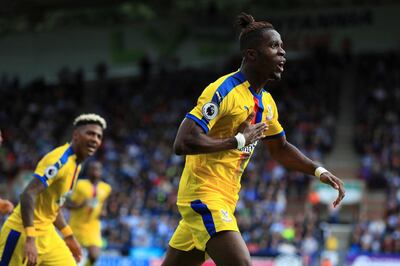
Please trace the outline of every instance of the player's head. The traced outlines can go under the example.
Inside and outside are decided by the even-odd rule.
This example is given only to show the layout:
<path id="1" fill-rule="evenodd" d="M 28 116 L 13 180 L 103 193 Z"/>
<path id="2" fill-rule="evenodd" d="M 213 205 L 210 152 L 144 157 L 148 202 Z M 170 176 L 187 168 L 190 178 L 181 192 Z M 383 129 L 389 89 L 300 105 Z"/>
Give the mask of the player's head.
<path id="1" fill-rule="evenodd" d="M 242 12 L 237 18 L 237 24 L 241 29 L 239 38 L 241 51 L 243 59 L 243 63 L 246 64 L 264 78 L 267 79 L 279 80 L 283 71 L 283 66 L 286 61 L 284 57 L 285 53 L 280 34 L 276 31 L 271 23 L 263 21 L 257 21 L 250 15 Z"/>
<path id="2" fill-rule="evenodd" d="M 101 178 L 102 174 L 102 166 L 101 162 L 97 161 L 92 161 L 88 164 L 88 168 L 87 173 L 90 179 L 98 180 Z"/>
<path id="3" fill-rule="evenodd" d="M 0 131 L 0 147 L 2 144 L 3 140 L 1 130 Z"/>
<path id="4" fill-rule="evenodd" d="M 95 153 L 101 144 L 103 135 L 103 130 L 105 130 L 107 125 L 105 120 L 101 116 L 94 114 L 81 114 L 74 120 L 73 125 L 74 126 L 72 143 L 74 150 L 77 155 L 79 160 L 83 160 Z"/>

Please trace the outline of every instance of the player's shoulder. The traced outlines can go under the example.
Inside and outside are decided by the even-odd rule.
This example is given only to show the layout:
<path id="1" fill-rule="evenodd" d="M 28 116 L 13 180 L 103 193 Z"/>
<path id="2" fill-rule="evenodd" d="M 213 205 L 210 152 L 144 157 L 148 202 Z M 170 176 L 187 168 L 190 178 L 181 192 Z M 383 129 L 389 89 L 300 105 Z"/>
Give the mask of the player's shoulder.
<path id="1" fill-rule="evenodd" d="M 111 185 L 110 185 L 107 183 L 103 181 L 100 181 L 99 184 L 103 189 L 107 191 L 111 191 L 112 189 Z"/>
<path id="2" fill-rule="evenodd" d="M 272 94 L 268 91 L 264 89 L 262 91 L 262 97 L 267 100 L 272 101 L 274 101 Z"/>
<path id="3" fill-rule="evenodd" d="M 90 180 L 86 179 L 78 179 L 77 183 L 77 187 L 78 186 L 82 187 L 90 185 L 91 181 L 90 183 Z"/>
<path id="4" fill-rule="evenodd" d="M 244 83 L 246 81 L 243 75 L 240 71 L 237 71 L 226 74 L 220 77 L 215 81 L 208 86 L 210 86 L 219 89 L 226 89 L 233 88 L 240 84 Z"/>
<path id="5" fill-rule="evenodd" d="M 247 81 L 246 80 L 243 75 L 240 71 L 236 71 L 222 76 L 215 81 L 211 83 L 207 86 L 203 92 L 203 95 L 207 95 L 213 98 L 213 101 L 219 104 L 223 99 L 234 91 L 235 88 L 240 87 L 240 85 L 245 83 Z"/>
<path id="6" fill-rule="evenodd" d="M 59 161 L 62 160 L 63 157 L 67 157 L 68 159 L 69 153 L 73 154 L 73 153 L 72 149 L 68 143 L 65 144 L 60 146 L 59 146 L 48 152 L 42 159 L 42 161 L 53 162 L 55 162 L 54 163 Z"/>

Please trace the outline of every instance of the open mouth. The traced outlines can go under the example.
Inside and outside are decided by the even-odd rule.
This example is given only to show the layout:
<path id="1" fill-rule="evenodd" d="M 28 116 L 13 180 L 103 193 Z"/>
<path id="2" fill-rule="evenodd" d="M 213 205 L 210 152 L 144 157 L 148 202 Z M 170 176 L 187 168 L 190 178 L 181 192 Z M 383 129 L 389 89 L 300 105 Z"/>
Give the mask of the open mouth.
<path id="1" fill-rule="evenodd" d="M 279 62 L 277 65 L 277 67 L 281 73 L 282 72 L 284 71 L 284 66 L 285 62 L 283 61 Z"/>
<path id="2" fill-rule="evenodd" d="M 94 153 L 96 151 L 96 147 L 92 145 L 88 145 L 88 147 L 87 148 L 90 153 Z"/>

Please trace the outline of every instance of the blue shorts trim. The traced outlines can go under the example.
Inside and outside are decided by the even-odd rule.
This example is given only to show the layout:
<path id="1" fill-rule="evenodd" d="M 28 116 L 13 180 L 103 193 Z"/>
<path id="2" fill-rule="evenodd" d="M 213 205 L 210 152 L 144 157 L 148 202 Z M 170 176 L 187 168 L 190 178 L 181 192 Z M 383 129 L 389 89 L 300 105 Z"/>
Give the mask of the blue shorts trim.
<path id="1" fill-rule="evenodd" d="M 205 226 L 207 231 L 211 237 L 215 235 L 216 234 L 216 230 L 213 218 L 211 213 L 206 204 L 202 203 L 201 200 L 196 200 L 191 202 L 191 206 L 194 211 L 198 213 L 202 216 L 203 222 Z"/>
<path id="2" fill-rule="evenodd" d="M 0 264 L 0 266 L 8 266 L 10 262 L 12 255 L 18 242 L 19 238 L 21 234 L 20 232 L 13 230 L 11 230 L 7 238 L 6 242 L 2 256 Z"/>

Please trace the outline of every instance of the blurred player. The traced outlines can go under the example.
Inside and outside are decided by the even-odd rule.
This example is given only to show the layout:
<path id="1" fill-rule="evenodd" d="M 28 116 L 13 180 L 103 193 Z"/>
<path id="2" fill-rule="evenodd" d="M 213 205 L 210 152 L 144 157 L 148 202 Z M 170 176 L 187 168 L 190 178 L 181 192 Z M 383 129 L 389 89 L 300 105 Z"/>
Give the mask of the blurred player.
<path id="1" fill-rule="evenodd" d="M 88 166 L 87 175 L 88 173 L 88 179 L 82 179 L 78 180 L 75 190 L 67 200 L 66 207 L 72 210 L 69 223 L 79 243 L 88 250 L 89 258 L 85 265 L 87 266 L 94 265 L 100 254 L 100 249 L 102 244 L 100 222 L 99 218 L 102 212 L 103 206 L 111 191 L 111 186 L 101 180 L 102 172 L 102 164 L 97 161 L 92 161 Z"/>
<path id="2" fill-rule="evenodd" d="M 106 126 L 105 120 L 96 114 L 84 114 L 77 117 L 73 123 L 74 127 L 72 138 L 72 142 L 56 148 L 44 156 L 38 164 L 34 173 L 34 177 L 24 190 L 20 197 L 20 203 L 2 227 L 0 238 L 0 246 L 1 266 L 8 265 L 16 266 L 25 265 L 31 266 L 36 265 L 57 266 L 76 265 L 76 261 L 80 260 L 82 255 L 80 247 L 73 234 L 71 228 L 66 224 L 61 209 L 67 195 L 73 190 L 81 168 L 81 163 L 89 156 L 93 155 L 101 144 L 104 130 Z M 56 228 L 63 234 L 64 242 L 57 232 Z"/>
<path id="3" fill-rule="evenodd" d="M 14 206 L 10 201 L 6 200 L 0 198 L 0 214 L 4 215 L 8 213 L 11 213 L 14 207 Z M 0 131 L 0 147 L 1 147 L 3 140 L 1 130 Z"/>
<path id="4" fill-rule="evenodd" d="M 220 78 L 206 88 L 198 99 L 197 105 L 185 118 L 179 128 L 173 148 L 177 154 L 186 155 L 186 163 L 180 180 L 177 203 L 182 219 L 170 241 L 163 266 L 172 266 L 201 265 L 205 259 L 205 252 L 219 265 L 251 266 L 250 254 L 243 239 L 240 234 L 234 214 L 240 188 L 241 176 L 249 161 L 258 140 L 263 139 L 269 150 L 272 157 L 287 168 L 318 176 L 321 181 L 330 185 L 340 192 L 333 204 L 337 206 L 344 196 L 343 184 L 341 180 L 308 158 L 286 140 L 285 133 L 278 120 L 278 111 L 272 95 L 263 89 L 269 80 L 280 80 L 285 62 L 285 53 L 280 35 L 269 22 L 256 22 L 252 16 L 243 13 L 238 16 L 238 24 L 242 29 L 239 39 L 243 58 L 240 70 Z"/>

